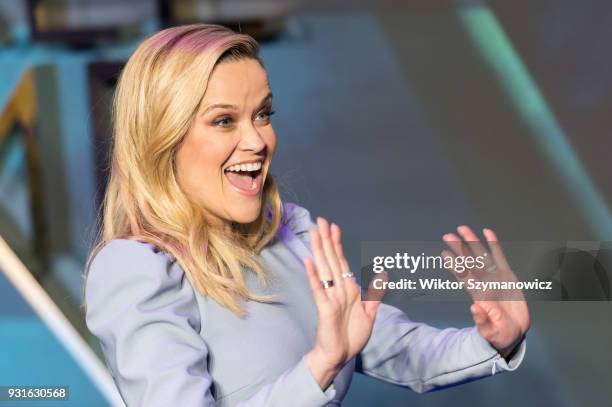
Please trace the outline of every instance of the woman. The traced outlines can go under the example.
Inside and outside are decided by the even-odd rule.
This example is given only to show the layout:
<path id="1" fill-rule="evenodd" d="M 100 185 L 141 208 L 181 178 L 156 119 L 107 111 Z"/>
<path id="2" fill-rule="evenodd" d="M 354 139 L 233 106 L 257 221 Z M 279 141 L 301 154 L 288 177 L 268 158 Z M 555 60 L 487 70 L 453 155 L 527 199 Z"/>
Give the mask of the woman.
<path id="1" fill-rule="evenodd" d="M 107 365 L 127 406 L 168 406 L 241 405 L 318 406 L 340 404 L 356 371 L 422 392 L 471 380 L 518 367 L 525 351 L 524 335 L 530 324 L 525 302 L 476 301 L 472 306 L 475 328 L 441 330 L 409 320 L 400 310 L 376 301 L 364 301 L 343 253 L 340 228 L 319 217 L 316 229 L 306 209 L 282 202 L 272 178 L 268 173 L 276 142 L 271 120 L 272 96 L 255 40 L 219 26 L 199 24 L 166 29 L 144 41 L 131 56 L 120 78 L 115 99 L 115 126 L 111 173 L 104 203 L 102 235 L 90 257 L 86 286 L 87 325 L 100 340 Z M 453 233 L 446 236 L 450 248 L 461 253 L 461 238 Z M 458 231 L 467 242 L 478 240 L 468 227 Z M 496 240 L 490 230 L 487 239 Z"/>

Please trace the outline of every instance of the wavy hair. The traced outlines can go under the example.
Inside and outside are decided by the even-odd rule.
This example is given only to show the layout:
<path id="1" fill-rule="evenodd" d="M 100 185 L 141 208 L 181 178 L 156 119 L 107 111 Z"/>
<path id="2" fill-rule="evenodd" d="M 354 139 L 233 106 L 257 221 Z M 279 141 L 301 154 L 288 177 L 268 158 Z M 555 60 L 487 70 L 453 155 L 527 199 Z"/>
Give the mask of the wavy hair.
<path id="1" fill-rule="evenodd" d="M 243 271 L 252 271 L 265 286 L 269 281 L 256 255 L 275 237 L 280 225 L 282 205 L 278 190 L 272 177 L 268 175 L 264 183 L 262 208 L 257 220 L 248 224 L 232 224 L 231 233 L 212 226 L 202 208 L 188 196 L 178 183 L 175 155 L 193 123 L 207 87 L 208 80 L 215 66 L 223 61 L 251 58 L 261 63 L 258 43 L 250 36 L 237 33 L 223 26 L 208 24 L 194 24 L 165 29 L 143 41 L 129 59 L 120 76 L 115 95 L 113 110 L 114 126 L 110 175 L 99 217 L 100 231 L 87 262 L 87 269 L 98 251 L 111 240 L 119 238 L 132 239 L 151 243 L 172 256 L 180 265 L 196 290 L 204 296 L 208 296 L 240 316 L 244 316 L 243 300 L 273 302 L 270 296 L 252 294 L 247 287 Z"/>

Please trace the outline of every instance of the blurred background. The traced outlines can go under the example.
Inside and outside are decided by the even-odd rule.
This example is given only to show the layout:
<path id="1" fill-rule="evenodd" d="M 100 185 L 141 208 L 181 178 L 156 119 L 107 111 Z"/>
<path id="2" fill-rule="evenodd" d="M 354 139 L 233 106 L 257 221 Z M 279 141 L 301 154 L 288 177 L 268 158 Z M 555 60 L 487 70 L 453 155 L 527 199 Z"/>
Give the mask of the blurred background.
<path id="1" fill-rule="evenodd" d="M 117 76 L 132 51 L 144 37 L 164 27 L 197 21 L 219 23 L 250 34 L 262 42 L 262 54 L 275 96 L 275 124 L 279 145 L 273 167 L 285 200 L 295 202 L 342 225 L 351 265 L 358 268 L 361 242 L 377 240 L 437 240 L 460 224 L 494 228 L 503 240 L 612 240 L 610 160 L 612 149 L 612 3 L 604 0 L 428 1 L 248 0 L 0 0 L 0 272 L 0 385 L 69 385 L 70 401 L 40 402 L 46 406 L 118 406 L 120 401 L 101 360 L 99 345 L 83 324 L 82 289 L 84 263 L 96 231 L 96 212 L 106 183 L 110 126 L 109 106 Z M 421 395 L 356 374 L 345 402 L 347 406 L 435 406 L 439 405 L 506 406 L 608 406 L 612 397 L 612 305 L 608 302 L 543 302 L 530 304 L 532 319 L 525 360 L 518 371 L 434 393 Z M 410 317 L 439 327 L 471 325 L 468 304 L 411 302 L 404 310 Z"/>

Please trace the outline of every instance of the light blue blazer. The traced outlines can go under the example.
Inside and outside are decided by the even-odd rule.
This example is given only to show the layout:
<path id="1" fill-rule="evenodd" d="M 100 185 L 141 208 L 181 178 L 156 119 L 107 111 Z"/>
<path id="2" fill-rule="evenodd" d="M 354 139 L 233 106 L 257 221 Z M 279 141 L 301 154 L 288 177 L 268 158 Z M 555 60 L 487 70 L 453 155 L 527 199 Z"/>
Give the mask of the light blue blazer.
<path id="1" fill-rule="evenodd" d="M 302 261 L 305 256 L 311 256 L 307 230 L 314 225 L 307 210 L 292 204 L 285 204 L 282 226 L 277 239 L 261 252 L 261 260 L 269 273 L 272 285 L 265 291 L 251 273 L 246 273 L 248 288 L 259 293 L 275 293 L 281 302 L 276 304 L 246 303 L 247 318 L 241 319 L 211 299 L 203 297 L 196 292 L 175 260 L 149 243 L 119 239 L 109 242 L 94 258 L 89 268 L 86 286 L 86 321 L 90 331 L 99 338 L 107 366 L 126 404 L 132 406 L 310 406 L 340 405 L 349 387 L 354 371 L 421 392 L 442 388 L 518 368 L 525 353 L 525 340 L 508 364 L 489 343 L 479 335 L 475 327 L 440 329 L 412 321 L 400 310 L 381 303 L 370 340 L 361 353 L 347 364 L 326 391 L 322 391 L 311 374 L 303 356 L 313 348 L 317 319 L 317 315 Z"/>

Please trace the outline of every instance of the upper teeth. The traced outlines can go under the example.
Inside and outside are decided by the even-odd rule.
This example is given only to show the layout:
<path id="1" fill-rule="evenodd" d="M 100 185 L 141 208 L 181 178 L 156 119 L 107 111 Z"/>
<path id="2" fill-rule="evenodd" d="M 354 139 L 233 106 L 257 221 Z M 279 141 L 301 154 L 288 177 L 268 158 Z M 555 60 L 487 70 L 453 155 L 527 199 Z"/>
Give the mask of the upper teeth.
<path id="1" fill-rule="evenodd" d="M 226 171 L 257 171 L 261 169 L 262 163 L 260 162 L 254 162 L 256 163 L 238 164 L 234 165 L 227 168 Z"/>

